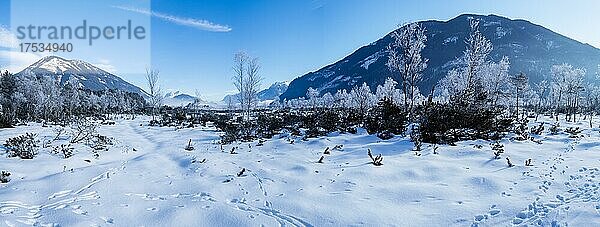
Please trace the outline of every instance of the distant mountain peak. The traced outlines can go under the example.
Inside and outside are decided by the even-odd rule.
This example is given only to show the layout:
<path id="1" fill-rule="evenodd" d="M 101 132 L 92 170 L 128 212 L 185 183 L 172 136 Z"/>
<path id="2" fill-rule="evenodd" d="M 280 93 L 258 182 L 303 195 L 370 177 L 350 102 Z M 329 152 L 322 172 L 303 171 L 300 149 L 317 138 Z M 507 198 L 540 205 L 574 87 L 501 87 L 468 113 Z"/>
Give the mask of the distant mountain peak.
<path id="1" fill-rule="evenodd" d="M 258 92 L 257 97 L 259 101 L 271 101 L 276 99 L 288 89 L 289 81 L 282 81 L 280 82 L 276 82 L 272 84 L 266 89 L 262 90 Z M 225 96 L 222 101 L 227 103 L 230 99 L 234 102 L 238 102 L 238 99 L 239 93 L 235 94 L 233 94 Z"/>
<path id="2" fill-rule="evenodd" d="M 119 77 L 97 67 L 85 61 L 75 59 L 71 60 L 56 56 L 45 56 L 15 75 L 27 77 L 42 76 L 47 76 L 57 80 L 62 84 L 66 83 L 70 79 L 76 79 L 84 89 L 97 90 L 113 89 L 136 93 L 146 97 L 147 95 L 142 89 L 125 81 Z"/>
<path id="3" fill-rule="evenodd" d="M 64 58 L 57 56 L 45 56 L 25 69 L 24 71 L 30 71 L 34 73 L 38 73 L 42 72 L 45 73 L 62 74 L 66 73 L 79 74 L 109 74 L 109 73 L 91 64 L 84 61 L 78 60 L 68 60 Z"/>

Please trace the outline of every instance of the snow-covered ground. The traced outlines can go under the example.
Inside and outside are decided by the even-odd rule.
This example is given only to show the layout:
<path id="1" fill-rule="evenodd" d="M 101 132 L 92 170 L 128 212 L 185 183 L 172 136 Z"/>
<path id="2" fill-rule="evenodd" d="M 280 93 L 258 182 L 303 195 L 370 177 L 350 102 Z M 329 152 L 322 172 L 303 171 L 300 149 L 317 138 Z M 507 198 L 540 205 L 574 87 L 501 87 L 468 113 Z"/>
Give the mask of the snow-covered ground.
<path id="1" fill-rule="evenodd" d="M 387 225 L 406 226 L 482 226 L 542 225 L 599 226 L 600 219 L 600 133 L 583 122 L 575 125 L 584 128 L 583 138 L 570 138 L 565 132 L 550 136 L 548 126 L 540 138 L 542 143 L 510 141 L 510 136 L 500 141 L 506 146 L 502 159 L 494 159 L 488 141 L 464 141 L 454 146 L 442 145 L 434 155 L 431 146 L 425 145 L 421 156 L 416 156 L 408 139 L 399 138 L 383 141 L 362 131 L 355 135 L 346 134 L 303 140 L 279 136 L 257 147 L 257 142 L 228 145 L 220 149 L 218 133 L 212 128 L 179 129 L 142 126 L 149 119 L 139 118 L 135 120 L 117 120 L 115 125 L 102 125 L 98 132 L 116 138 L 116 143 L 96 159 L 92 156 L 91 149 L 81 145 L 76 146 L 76 154 L 68 159 L 62 159 L 43 148 L 33 161 L 0 156 L 0 170 L 10 170 L 12 181 L 0 185 L 0 226 L 48 225 L 71 226 L 305 226 Z M 41 141 L 54 136 L 54 128 L 31 125 L 0 130 L 0 141 L 28 132 L 37 132 Z M 368 147 L 376 154 L 384 154 L 383 166 L 372 166 L 367 155 Z M 326 147 L 332 148 L 343 144 L 343 149 L 332 150 L 322 163 L 317 163 Z M 195 151 L 183 150 L 189 139 L 193 140 Z M 509 156 L 516 167 L 507 168 L 505 156 Z M 524 167 L 524 160 L 533 158 L 533 167 Z M 53 144 L 69 142 L 66 137 Z M 243 175 L 237 176 L 242 168 L 247 169 Z M 562 122 L 561 129 L 572 125 Z M 237 154 L 229 154 L 235 145 Z"/>

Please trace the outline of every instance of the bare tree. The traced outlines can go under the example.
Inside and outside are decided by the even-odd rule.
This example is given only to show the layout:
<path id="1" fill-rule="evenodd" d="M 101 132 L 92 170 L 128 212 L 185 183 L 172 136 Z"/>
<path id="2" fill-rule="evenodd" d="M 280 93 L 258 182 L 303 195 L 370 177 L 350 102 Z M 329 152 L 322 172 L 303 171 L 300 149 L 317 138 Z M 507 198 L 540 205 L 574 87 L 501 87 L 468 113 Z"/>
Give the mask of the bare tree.
<path id="1" fill-rule="evenodd" d="M 234 69 L 233 83 L 239 93 L 238 97 L 237 97 L 245 119 L 249 118 L 252 110 L 255 106 L 257 101 L 257 95 L 259 91 L 261 83 L 263 79 L 259 73 L 260 65 L 257 58 L 251 58 L 244 52 L 237 52 L 234 57 L 234 62 L 233 71 Z"/>
<path id="2" fill-rule="evenodd" d="M 155 121 L 155 119 L 156 109 L 160 107 L 161 106 L 163 101 L 163 97 L 161 89 L 159 85 L 159 71 L 155 69 L 146 69 L 146 79 L 148 87 L 148 95 L 150 96 L 149 101 L 150 101 L 150 105 L 152 108 L 152 120 Z"/>
<path id="3" fill-rule="evenodd" d="M 235 86 L 238 91 L 237 101 L 240 103 L 240 107 L 243 108 L 245 105 L 245 100 L 244 96 L 245 92 L 245 86 L 246 82 L 245 77 L 245 70 L 248 59 L 248 57 L 246 53 L 241 51 L 237 53 L 236 53 L 234 57 L 234 63 L 233 68 L 234 74 L 232 78 L 234 86 Z"/>
<path id="4" fill-rule="evenodd" d="M 247 117 L 250 118 L 251 112 L 256 106 L 258 99 L 257 95 L 258 95 L 263 77 L 259 74 L 260 66 L 258 58 L 252 58 L 248 63 L 246 70 L 246 86 L 245 91 L 246 95 L 246 107 L 245 109 Z"/>

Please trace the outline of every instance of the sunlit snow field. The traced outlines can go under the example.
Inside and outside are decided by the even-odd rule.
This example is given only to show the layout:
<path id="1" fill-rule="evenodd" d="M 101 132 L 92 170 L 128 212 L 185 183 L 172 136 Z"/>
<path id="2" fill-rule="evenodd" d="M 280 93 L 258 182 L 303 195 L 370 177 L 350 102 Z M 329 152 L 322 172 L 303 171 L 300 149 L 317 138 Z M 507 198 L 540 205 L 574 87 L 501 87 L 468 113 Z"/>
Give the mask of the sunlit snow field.
<path id="1" fill-rule="evenodd" d="M 0 185 L 0 226 L 26 226 L 31 225 L 64 226 L 342 226 L 350 225 L 441 226 L 478 226 L 547 225 L 591 226 L 600 225 L 600 134 L 597 128 L 590 129 L 586 120 L 575 123 L 561 122 L 561 130 L 575 125 L 584 129 L 581 138 L 574 138 L 562 131 L 557 135 L 550 135 L 547 124 L 542 136 L 535 136 L 542 144 L 529 141 L 510 141 L 511 134 L 501 141 L 506 147 L 501 159 L 494 159 L 489 141 L 463 141 L 454 146 L 440 145 L 435 155 L 432 146 L 425 144 L 420 156 L 415 155 L 412 144 L 406 136 L 384 141 L 361 130 L 356 134 L 335 134 L 306 141 L 282 134 L 257 146 L 258 141 L 220 146 L 218 132 L 212 127 L 183 128 L 146 126 L 149 118 L 139 117 L 135 120 L 116 120 L 116 125 L 101 125 L 99 133 L 116 139 L 114 145 L 94 159 L 89 147 L 80 144 L 75 146 L 75 155 L 67 160 L 50 153 L 50 148 L 42 148 L 39 155 L 31 161 L 0 156 L 0 169 L 12 172 L 10 183 Z M 40 141 L 54 137 L 54 128 L 32 123 L 26 126 L 0 130 L 0 141 L 28 132 L 38 133 Z M 383 166 L 373 166 L 367 154 L 367 148 L 384 157 Z M 343 149 L 332 149 L 330 155 L 325 155 L 323 163 L 317 163 L 326 148 L 331 148 L 343 144 Z M 190 138 L 193 143 L 194 151 L 183 150 Z M 68 134 L 52 144 L 69 143 Z M 508 169 L 505 157 L 509 157 L 516 166 Z M 530 157 L 533 161 L 531 167 L 524 166 L 524 161 Z M 555 122 L 547 117 L 539 119 L 550 123 Z M 236 154 L 229 154 L 234 146 Z M 246 172 L 237 176 L 244 167 Z"/>

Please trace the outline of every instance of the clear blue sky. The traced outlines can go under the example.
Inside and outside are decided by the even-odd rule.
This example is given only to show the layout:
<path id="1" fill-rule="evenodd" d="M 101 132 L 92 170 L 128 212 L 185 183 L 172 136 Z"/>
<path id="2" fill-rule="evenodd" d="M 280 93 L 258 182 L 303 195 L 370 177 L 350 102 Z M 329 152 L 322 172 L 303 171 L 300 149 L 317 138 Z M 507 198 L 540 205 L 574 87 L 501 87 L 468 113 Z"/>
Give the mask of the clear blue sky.
<path id="1" fill-rule="evenodd" d="M 467 0 L 459 1 L 335 0 L 278 1 L 272 0 L 241 1 L 237 0 L 182 0 L 124 1 L 115 0 L 102 2 L 106 7 L 97 7 L 104 17 L 118 19 L 145 16 L 151 18 L 150 64 L 160 70 L 163 88 L 183 91 L 192 94 L 197 89 L 204 93 L 205 98 L 216 100 L 235 89 L 230 82 L 233 53 L 241 49 L 260 59 L 262 66 L 261 72 L 265 79 L 263 87 L 277 81 L 290 80 L 340 59 L 362 46 L 377 40 L 395 28 L 398 23 L 431 19 L 448 20 L 462 13 L 495 14 L 517 19 L 525 19 L 580 41 L 600 47 L 600 30 L 595 26 L 600 19 L 600 2 L 591 0 L 577 1 L 539 0 L 535 1 L 511 0 L 505 1 Z M 138 60 L 101 52 L 101 58 L 90 53 L 77 57 L 93 63 L 104 60 L 114 67 L 115 73 L 141 87 L 145 87 L 142 75 L 125 72 L 136 71 L 129 69 Z M 76 17 L 89 17 L 89 13 L 55 4 L 44 9 L 54 11 L 43 16 L 54 17 L 62 10 L 66 9 Z M 9 17 L 0 11 L 0 24 L 10 24 Z M 8 0 L 1 0 L 0 9 L 6 12 Z M 42 18 L 41 14 L 30 14 L 29 16 Z M 50 0 L 45 2 L 63 2 Z"/>

